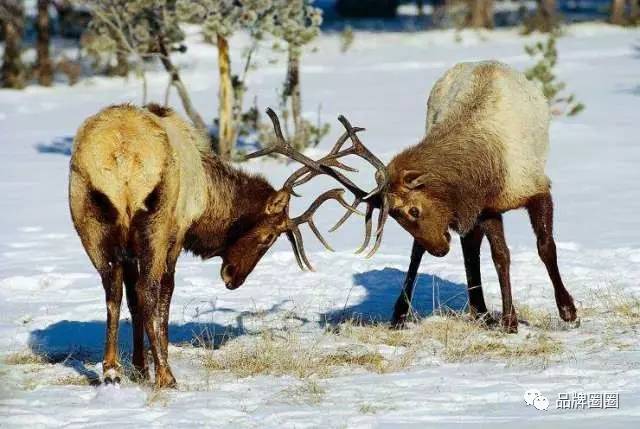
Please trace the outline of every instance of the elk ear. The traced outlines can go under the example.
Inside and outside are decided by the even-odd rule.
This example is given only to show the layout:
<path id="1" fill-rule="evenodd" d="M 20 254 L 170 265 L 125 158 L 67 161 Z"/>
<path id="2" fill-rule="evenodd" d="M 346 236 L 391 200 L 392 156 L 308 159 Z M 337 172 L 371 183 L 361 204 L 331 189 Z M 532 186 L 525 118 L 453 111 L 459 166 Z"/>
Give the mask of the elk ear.
<path id="1" fill-rule="evenodd" d="M 426 181 L 427 177 L 423 172 L 415 170 L 405 170 L 402 174 L 402 185 L 409 189 L 414 189 L 419 187 L 423 185 Z"/>
<path id="2" fill-rule="evenodd" d="M 290 196 L 290 192 L 283 190 L 281 190 L 269 197 L 265 209 L 265 214 L 270 215 L 283 212 L 286 208 L 289 202 Z"/>

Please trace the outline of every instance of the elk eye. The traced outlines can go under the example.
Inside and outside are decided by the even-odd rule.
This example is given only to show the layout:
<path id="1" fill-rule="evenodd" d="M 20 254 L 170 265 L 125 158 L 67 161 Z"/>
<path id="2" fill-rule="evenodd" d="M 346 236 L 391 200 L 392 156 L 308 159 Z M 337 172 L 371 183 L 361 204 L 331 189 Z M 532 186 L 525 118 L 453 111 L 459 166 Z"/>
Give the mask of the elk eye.
<path id="1" fill-rule="evenodd" d="M 411 207 L 408 212 L 411 217 L 415 219 L 417 219 L 420 215 L 420 210 L 416 207 Z"/>

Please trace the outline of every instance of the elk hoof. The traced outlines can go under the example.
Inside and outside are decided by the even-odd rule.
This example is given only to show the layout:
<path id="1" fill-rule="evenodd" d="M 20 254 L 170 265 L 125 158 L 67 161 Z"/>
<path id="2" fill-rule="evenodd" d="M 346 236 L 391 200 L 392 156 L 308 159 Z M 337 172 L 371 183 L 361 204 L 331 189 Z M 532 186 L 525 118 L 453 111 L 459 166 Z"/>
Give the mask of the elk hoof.
<path id="1" fill-rule="evenodd" d="M 104 385 L 118 385 L 121 383 L 121 379 L 119 371 L 115 368 L 111 368 L 104 371 L 103 380 Z"/>
<path id="2" fill-rule="evenodd" d="M 120 385 L 121 381 L 121 378 L 117 376 L 113 378 L 109 377 L 105 377 L 104 380 L 104 384 L 107 385 Z"/>
<path id="3" fill-rule="evenodd" d="M 131 373 L 130 378 L 132 381 L 139 382 L 149 380 L 150 376 L 149 375 L 149 371 L 147 367 L 139 368 L 134 366 Z"/>
<path id="4" fill-rule="evenodd" d="M 501 322 L 502 327 L 505 333 L 517 333 L 518 331 L 518 322 L 517 318 L 515 314 L 508 316 L 503 316 Z"/>
<path id="5" fill-rule="evenodd" d="M 397 330 L 406 328 L 407 316 L 407 314 L 395 314 L 394 312 L 394 314 L 391 321 L 391 329 L 395 329 Z"/>
<path id="6" fill-rule="evenodd" d="M 156 377 L 154 386 L 156 389 L 171 388 L 177 388 L 177 383 L 175 378 L 168 367 L 167 369 L 162 368 L 156 373 Z"/>
<path id="7" fill-rule="evenodd" d="M 498 321 L 488 312 L 484 312 L 486 313 L 478 313 L 473 316 L 475 320 L 479 322 L 481 324 L 489 328 L 494 327 L 498 325 Z"/>
<path id="8" fill-rule="evenodd" d="M 572 303 L 571 305 L 559 307 L 559 313 L 561 318 L 566 322 L 572 322 L 576 321 L 577 317 L 577 311 L 574 305 Z"/>

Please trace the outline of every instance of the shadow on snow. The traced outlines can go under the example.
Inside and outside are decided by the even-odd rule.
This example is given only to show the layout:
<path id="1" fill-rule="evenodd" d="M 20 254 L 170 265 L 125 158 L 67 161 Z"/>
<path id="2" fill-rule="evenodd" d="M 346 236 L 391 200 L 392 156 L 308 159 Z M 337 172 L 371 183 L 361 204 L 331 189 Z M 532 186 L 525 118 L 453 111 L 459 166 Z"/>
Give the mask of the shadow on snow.
<path id="1" fill-rule="evenodd" d="M 396 269 L 386 268 L 381 270 L 374 270 L 353 275 L 353 285 L 366 288 L 366 295 L 362 301 L 356 304 L 351 304 L 349 298 L 343 308 L 323 314 L 321 318 L 324 324 L 334 325 L 347 320 L 356 320 L 363 323 L 387 322 L 391 317 L 395 302 L 400 293 L 405 278 L 406 272 Z M 435 275 L 427 274 L 418 274 L 416 281 L 412 303 L 414 314 L 420 317 L 426 317 L 431 315 L 439 309 L 450 309 L 456 311 L 461 311 L 465 309 L 468 301 L 466 285 L 452 282 Z"/>
<path id="2" fill-rule="evenodd" d="M 61 363 L 73 369 L 93 384 L 99 380 L 99 375 L 94 370 L 90 369 L 85 365 L 101 362 L 103 355 L 106 325 L 105 321 L 88 321 L 84 322 L 63 320 L 52 324 L 43 329 L 35 330 L 30 333 L 29 346 L 32 352 L 44 358 L 51 363 Z M 171 344 L 178 345 L 190 344 L 196 346 L 204 346 L 214 348 L 218 348 L 229 339 L 244 333 L 242 328 L 211 323 L 190 322 L 183 324 L 169 324 L 169 340 Z M 129 361 L 132 348 L 132 326 L 130 321 L 121 321 L 119 327 L 119 349 L 125 363 Z"/>
<path id="3" fill-rule="evenodd" d="M 92 383 L 99 381 L 99 374 L 86 366 L 102 361 L 106 326 L 105 321 L 74 321 L 64 320 L 52 324 L 43 329 L 34 330 L 30 333 L 29 346 L 32 351 L 52 363 L 61 363 L 73 369 Z M 366 291 L 365 298 L 354 304 L 348 298 L 343 308 L 320 314 L 321 326 L 336 325 L 346 320 L 356 320 L 363 323 L 385 322 L 390 318 L 395 301 L 400 292 L 406 273 L 398 269 L 387 268 L 355 274 L 353 278 L 354 287 L 364 287 Z M 468 303 L 466 285 L 452 282 L 435 275 L 419 274 L 416 281 L 413 303 L 413 311 L 420 317 L 426 317 L 443 308 L 458 311 L 464 311 Z M 169 324 L 169 340 L 171 344 L 201 346 L 219 349 L 227 340 L 249 333 L 243 319 L 254 316 L 251 311 L 239 312 L 233 325 L 224 325 L 213 323 L 191 322 L 182 324 L 174 323 Z M 122 354 L 124 363 L 128 361 L 132 348 L 132 326 L 130 320 L 122 320 L 119 326 L 119 349 Z M 283 303 L 278 303 L 266 312 L 273 313 L 281 312 Z M 299 321 L 304 325 L 311 322 L 302 316 Z M 219 308 L 215 311 L 233 312 L 233 309 Z"/>

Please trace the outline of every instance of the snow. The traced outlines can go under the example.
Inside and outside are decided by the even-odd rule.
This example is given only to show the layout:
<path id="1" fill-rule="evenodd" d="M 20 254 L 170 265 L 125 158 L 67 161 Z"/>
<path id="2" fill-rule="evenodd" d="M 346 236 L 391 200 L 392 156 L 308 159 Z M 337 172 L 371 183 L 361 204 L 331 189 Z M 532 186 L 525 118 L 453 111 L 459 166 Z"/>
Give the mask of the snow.
<path id="1" fill-rule="evenodd" d="M 352 253 L 362 238 L 361 219 L 353 219 L 338 233 L 326 234 L 337 253 L 324 252 L 310 233 L 304 236 L 316 273 L 300 273 L 285 239 L 272 248 L 238 291 L 227 291 L 219 277 L 220 260 L 200 261 L 184 254 L 179 261 L 171 317 L 171 361 L 180 388 L 156 393 L 148 386 L 125 382 L 119 389 L 56 382 L 64 377 L 99 376 L 105 317 L 103 291 L 73 229 L 67 207 L 68 150 L 71 137 L 83 119 L 108 104 L 140 101 L 141 85 L 133 76 L 128 79 L 95 77 L 70 88 L 61 83 L 53 87 L 0 92 L 0 232 L 0 356 L 31 349 L 48 355 L 57 363 L 10 365 L 0 358 L 0 427 L 173 426 L 258 427 L 440 427 L 479 426 L 564 427 L 629 427 L 640 419 L 640 382 L 638 325 L 607 324 L 608 314 L 584 315 L 580 328 L 552 330 L 549 334 L 563 345 L 565 352 L 545 362 L 508 362 L 484 359 L 453 364 L 432 356 L 419 359 L 405 370 L 379 374 L 359 369 L 339 371 L 332 377 L 314 380 L 323 391 L 317 399 L 307 397 L 304 381 L 292 376 L 259 376 L 239 378 L 225 372 L 207 372 L 184 344 L 203 333 L 244 333 L 295 314 L 298 330 L 312 341 L 323 336 L 323 321 L 358 314 L 366 318 L 388 319 L 408 265 L 411 238 L 391 220 L 387 226 L 381 250 L 369 261 Z M 560 270 L 580 308 L 597 306 L 592 292 L 607 288 L 621 294 L 640 294 L 640 229 L 637 222 L 640 205 L 640 157 L 638 113 L 640 98 L 640 32 L 603 25 L 572 25 L 559 41 L 559 77 L 587 108 L 578 117 L 554 119 L 551 129 L 552 144 L 548 172 L 553 181 Z M 400 149 L 418 141 L 424 130 L 426 95 L 437 78 L 455 62 L 495 58 L 522 69 L 531 63 L 522 46 L 538 36 L 522 37 L 514 29 L 489 32 L 462 32 L 458 43 L 453 31 L 399 34 L 357 33 L 352 49 L 341 55 L 338 35 L 323 35 L 303 60 L 302 83 L 305 115 L 314 120 L 320 103 L 323 121 L 331 123 L 331 135 L 308 154 L 318 157 L 341 132 L 336 117 L 343 112 L 354 125 L 368 127 L 362 137 L 366 145 L 387 162 Z M 518 212 L 506 215 L 507 240 L 511 247 L 513 295 L 519 304 L 556 313 L 551 285 L 537 253 L 526 214 Z M 464 305 L 465 277 L 460 247 L 454 239 L 451 254 L 441 259 L 427 257 L 422 263 L 414 304 L 425 317 L 441 302 L 458 309 Z M 177 58 L 197 106 L 206 119 L 213 117 L 216 106 L 215 49 L 191 36 L 189 54 Z M 257 95 L 260 108 L 277 105 L 277 90 L 284 75 L 284 62 L 268 63 L 273 54 L 262 51 L 259 68 L 250 75 L 248 103 Z M 558 392 L 619 392 L 620 409 L 555 410 Z M 490 307 L 500 310 L 499 284 L 485 243 L 482 260 L 485 294 Z M 242 167 L 267 174 L 274 184 L 280 184 L 296 165 L 256 159 Z M 548 411 L 527 407 L 522 396 L 529 389 L 539 389 L 552 403 Z M 319 179 L 301 190 L 305 197 L 294 202 L 298 213 L 319 190 L 335 184 Z M 148 74 L 152 100 L 162 100 L 167 77 L 155 70 Z M 325 232 L 343 212 L 337 204 L 323 208 L 317 223 Z M 130 348 L 129 313 L 123 304 L 121 347 Z M 522 324 L 516 339 L 526 342 L 536 330 Z M 356 180 L 372 185 L 371 171 L 364 168 Z M 238 53 L 246 40 L 241 36 L 231 41 Z"/>

